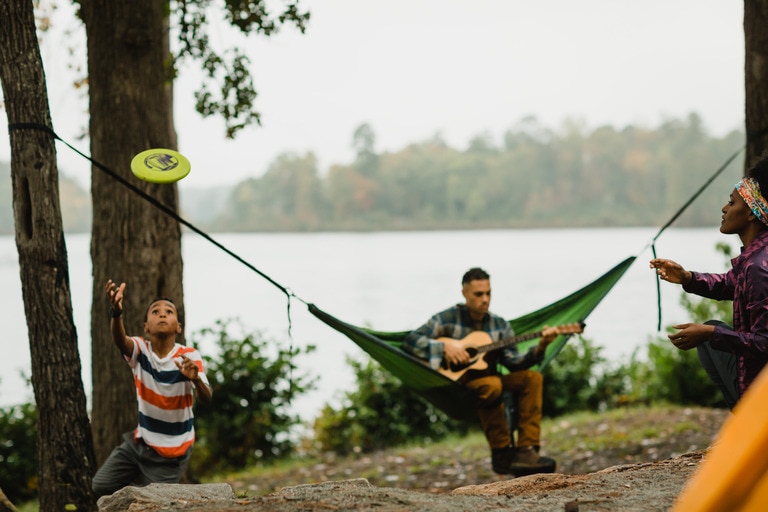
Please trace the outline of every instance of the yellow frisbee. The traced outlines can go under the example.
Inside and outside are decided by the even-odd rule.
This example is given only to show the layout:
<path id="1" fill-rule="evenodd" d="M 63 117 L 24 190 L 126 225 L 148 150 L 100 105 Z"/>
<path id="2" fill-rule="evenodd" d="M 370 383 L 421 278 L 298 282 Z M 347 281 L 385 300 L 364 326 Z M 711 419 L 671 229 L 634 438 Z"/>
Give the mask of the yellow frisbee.
<path id="1" fill-rule="evenodd" d="M 145 181 L 156 183 L 170 183 L 175 182 L 187 176 L 191 169 L 190 161 L 181 154 L 173 150 L 161 148 L 157 148 L 144 151 L 134 156 L 131 162 L 131 169 L 135 176 Z"/>

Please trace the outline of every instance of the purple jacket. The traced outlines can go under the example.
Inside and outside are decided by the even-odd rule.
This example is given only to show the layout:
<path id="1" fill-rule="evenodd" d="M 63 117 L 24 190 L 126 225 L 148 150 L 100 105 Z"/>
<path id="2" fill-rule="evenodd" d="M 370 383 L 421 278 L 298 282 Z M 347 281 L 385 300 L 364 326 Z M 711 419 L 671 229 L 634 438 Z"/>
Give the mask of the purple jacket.
<path id="1" fill-rule="evenodd" d="M 733 300 L 733 330 L 717 325 L 710 344 L 714 348 L 733 353 L 738 356 L 738 365 L 739 387 L 742 394 L 757 376 L 768 361 L 768 229 L 758 234 L 739 256 L 731 260 L 732 269 L 723 274 L 716 274 L 692 272 L 692 280 L 683 287 L 685 291 L 716 300 Z"/>

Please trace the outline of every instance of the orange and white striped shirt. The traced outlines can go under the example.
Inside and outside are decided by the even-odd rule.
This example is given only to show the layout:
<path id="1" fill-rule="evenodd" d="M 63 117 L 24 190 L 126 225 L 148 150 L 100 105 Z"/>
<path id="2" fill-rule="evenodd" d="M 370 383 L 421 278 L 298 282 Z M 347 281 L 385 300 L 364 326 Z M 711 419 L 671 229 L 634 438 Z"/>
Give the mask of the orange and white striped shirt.
<path id="1" fill-rule="evenodd" d="M 138 404 L 139 423 L 134 433 L 135 440 L 141 438 L 146 444 L 154 449 L 163 457 L 171 458 L 183 456 L 193 444 L 195 439 L 193 406 L 194 402 L 194 384 L 180 372 L 175 363 L 183 354 L 197 365 L 200 378 L 206 386 L 210 386 L 204 371 L 202 357 L 196 349 L 176 343 L 167 356 L 160 358 L 152 350 L 151 342 L 141 337 L 131 337 L 134 343 L 134 349 L 131 357 L 126 359 L 133 372 Z"/>

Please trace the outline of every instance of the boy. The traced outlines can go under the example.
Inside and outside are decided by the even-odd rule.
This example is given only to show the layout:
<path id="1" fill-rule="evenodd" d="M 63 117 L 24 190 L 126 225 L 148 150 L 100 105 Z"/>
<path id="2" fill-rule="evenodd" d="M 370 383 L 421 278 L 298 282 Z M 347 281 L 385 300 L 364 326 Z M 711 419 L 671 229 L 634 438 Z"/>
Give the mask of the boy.
<path id="1" fill-rule="evenodd" d="M 105 289 L 111 305 L 111 334 L 116 345 L 132 370 L 137 392 L 139 422 L 136 430 L 124 434 L 122 444 L 116 447 L 94 477 L 92 487 L 97 496 L 110 494 L 136 481 L 142 485 L 158 482 L 167 483 L 178 483 L 187 467 L 195 437 L 193 418 L 194 394 L 202 402 L 208 402 L 212 396 L 211 388 L 205 375 L 201 356 L 196 349 L 176 343 L 176 335 L 181 333 L 181 326 L 175 305 L 171 299 L 164 297 L 155 298 L 146 310 L 144 329 L 147 338 L 127 335 L 122 321 L 123 301 L 126 283 L 117 284 L 108 279 Z"/>

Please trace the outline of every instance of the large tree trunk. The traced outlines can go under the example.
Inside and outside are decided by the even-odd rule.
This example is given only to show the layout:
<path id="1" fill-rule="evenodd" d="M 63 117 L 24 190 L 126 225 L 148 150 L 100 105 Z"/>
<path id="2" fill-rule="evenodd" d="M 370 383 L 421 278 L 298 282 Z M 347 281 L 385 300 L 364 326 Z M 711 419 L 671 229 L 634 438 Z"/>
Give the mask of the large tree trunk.
<path id="1" fill-rule="evenodd" d="M 101 463 L 121 440 L 121 433 L 135 428 L 137 421 L 135 391 L 130 372 L 111 339 L 104 286 L 107 279 L 127 283 L 124 307 L 124 319 L 128 334 L 142 334 L 146 305 L 155 296 L 173 296 L 183 319 L 181 236 L 179 224 L 94 166 L 92 175 L 93 222 L 91 248 L 93 267 L 92 339 L 93 401 L 92 421 L 97 462 Z M 177 209 L 177 186 L 151 184 L 135 178 L 130 170 L 130 162 L 137 153 L 152 148 L 176 148 L 171 105 L 172 74 L 170 70 L 167 19 L 168 1 L 148 0 L 82 0 L 81 11 L 87 33 L 90 106 L 90 129 L 92 157 L 173 210 Z"/>
<path id="2" fill-rule="evenodd" d="M 744 0 L 745 64 L 745 106 L 747 141 L 745 164 L 748 167 L 768 149 L 768 0 Z"/>
<path id="3" fill-rule="evenodd" d="M 39 418 L 38 445 L 39 475 L 39 501 L 41 510 L 61 510 L 73 505 L 80 511 L 97 510 L 90 481 L 96 466 L 82 380 L 76 330 L 73 319 L 67 258 L 61 218 L 54 138 L 45 128 L 52 127 L 43 68 L 36 34 L 32 1 L 27 0 L 5 0 L 0 3 L 0 71 L 9 125 L 32 122 L 40 128 L 11 129 L 10 134 L 14 221 L 22 288 L 31 354 L 32 380 Z"/>

